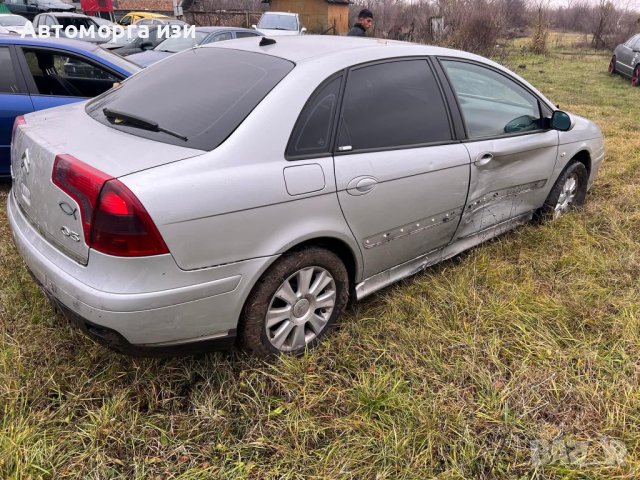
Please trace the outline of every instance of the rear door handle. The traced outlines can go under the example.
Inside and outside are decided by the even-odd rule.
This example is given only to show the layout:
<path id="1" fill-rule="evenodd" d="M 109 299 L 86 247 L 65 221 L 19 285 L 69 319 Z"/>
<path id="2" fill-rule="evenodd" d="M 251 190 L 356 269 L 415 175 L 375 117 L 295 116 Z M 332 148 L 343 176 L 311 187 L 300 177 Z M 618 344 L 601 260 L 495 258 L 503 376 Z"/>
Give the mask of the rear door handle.
<path id="1" fill-rule="evenodd" d="M 369 176 L 361 176 L 353 179 L 348 183 L 347 188 L 347 193 L 354 195 L 363 195 L 370 192 L 374 190 L 378 183 L 377 179 L 373 177 Z"/>
<path id="2" fill-rule="evenodd" d="M 488 152 L 485 152 L 480 154 L 476 157 L 476 161 L 474 162 L 476 166 L 481 167 L 486 165 L 491 162 L 492 159 L 494 158 L 492 153 Z"/>

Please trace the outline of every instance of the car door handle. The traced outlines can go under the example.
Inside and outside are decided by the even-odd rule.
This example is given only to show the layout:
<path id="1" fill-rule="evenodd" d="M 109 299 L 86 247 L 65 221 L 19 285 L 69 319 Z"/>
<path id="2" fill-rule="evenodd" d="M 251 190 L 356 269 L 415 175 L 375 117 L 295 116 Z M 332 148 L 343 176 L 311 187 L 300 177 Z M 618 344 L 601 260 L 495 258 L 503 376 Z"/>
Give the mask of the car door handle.
<path id="1" fill-rule="evenodd" d="M 353 179 L 348 183 L 347 188 L 347 193 L 354 195 L 363 195 L 370 192 L 374 190 L 378 182 L 376 178 L 369 176 L 363 176 L 361 177 L 357 177 Z"/>
<path id="2" fill-rule="evenodd" d="M 485 152 L 480 154 L 476 157 L 476 161 L 474 162 L 476 166 L 481 167 L 486 165 L 490 163 L 493 158 L 494 158 L 492 153 L 488 152 Z"/>

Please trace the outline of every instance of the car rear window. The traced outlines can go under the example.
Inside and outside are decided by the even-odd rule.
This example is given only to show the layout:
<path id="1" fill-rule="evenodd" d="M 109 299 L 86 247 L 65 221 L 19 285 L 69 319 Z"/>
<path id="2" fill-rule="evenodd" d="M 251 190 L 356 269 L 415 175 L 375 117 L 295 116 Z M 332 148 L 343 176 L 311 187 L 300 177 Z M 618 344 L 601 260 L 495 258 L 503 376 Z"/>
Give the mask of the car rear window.
<path id="1" fill-rule="evenodd" d="M 157 141 L 204 150 L 213 150 L 228 137 L 260 102 L 294 67 L 293 63 L 284 59 L 258 53 L 206 47 L 202 47 L 176 54 L 139 73 L 125 81 L 119 88 L 113 89 L 88 103 L 86 109 L 91 117 L 104 124 L 131 134 Z M 132 126 L 127 122 L 107 118 L 104 109 L 117 112 L 156 123 L 163 131 L 152 131 Z"/>

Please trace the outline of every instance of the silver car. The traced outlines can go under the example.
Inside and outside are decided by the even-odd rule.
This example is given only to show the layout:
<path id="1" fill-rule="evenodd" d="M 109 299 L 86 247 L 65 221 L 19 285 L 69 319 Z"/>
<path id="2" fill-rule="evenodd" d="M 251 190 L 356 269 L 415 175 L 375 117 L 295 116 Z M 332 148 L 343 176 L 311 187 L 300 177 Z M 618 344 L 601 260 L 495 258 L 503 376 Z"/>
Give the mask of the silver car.
<path id="1" fill-rule="evenodd" d="M 640 34 L 636 34 L 629 39 L 624 43 L 617 46 L 611 59 L 609 65 L 608 70 L 610 74 L 618 74 L 631 78 L 631 85 L 635 87 L 640 85 Z"/>
<path id="2" fill-rule="evenodd" d="M 525 80 L 486 58 L 458 51 L 413 44 L 354 38 L 301 36 L 272 39 L 245 39 L 201 47 L 178 54 L 124 81 L 122 85 L 88 102 L 30 114 L 17 120 L 12 147 L 13 188 L 8 203 L 9 220 L 19 252 L 45 292 L 73 322 L 91 336 L 122 352 L 149 354 L 240 345 L 258 355 L 286 352 L 297 354 L 316 344 L 334 325 L 350 299 L 359 299 L 532 219 L 552 219 L 583 203 L 604 157 L 602 132 L 591 121 L 560 111 Z"/>

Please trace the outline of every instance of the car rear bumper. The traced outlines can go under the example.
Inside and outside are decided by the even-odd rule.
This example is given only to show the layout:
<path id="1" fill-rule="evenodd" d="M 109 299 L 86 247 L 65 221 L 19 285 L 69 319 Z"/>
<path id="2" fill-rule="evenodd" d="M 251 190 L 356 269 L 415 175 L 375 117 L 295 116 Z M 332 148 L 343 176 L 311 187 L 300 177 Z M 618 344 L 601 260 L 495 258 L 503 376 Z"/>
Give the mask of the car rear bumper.
<path id="1" fill-rule="evenodd" d="M 260 258 L 191 272 L 180 270 L 170 255 L 137 259 L 136 270 L 147 264 L 137 276 L 126 270 L 119 273 L 109 268 L 108 257 L 98 255 L 85 267 L 68 258 L 39 234 L 22 213 L 11 191 L 7 204 L 8 219 L 17 249 L 37 282 L 46 294 L 75 325 L 97 340 L 117 350 L 132 354 L 151 354 L 155 351 L 188 350 L 187 344 L 205 343 L 225 345 L 233 341 L 244 302 L 256 280 L 272 262 L 275 257 Z M 123 285 L 121 291 L 113 291 L 117 284 Z M 109 285 L 110 291 L 105 291 L 104 285 Z M 111 278 L 107 283 L 103 277 Z"/>

